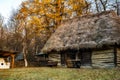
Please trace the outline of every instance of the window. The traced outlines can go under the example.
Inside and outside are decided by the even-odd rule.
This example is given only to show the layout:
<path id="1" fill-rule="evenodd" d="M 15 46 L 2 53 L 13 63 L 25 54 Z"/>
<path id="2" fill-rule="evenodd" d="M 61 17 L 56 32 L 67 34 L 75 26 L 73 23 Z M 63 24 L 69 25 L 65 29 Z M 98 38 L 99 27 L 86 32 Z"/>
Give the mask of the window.
<path id="1" fill-rule="evenodd" d="M 1 63 L 1 65 L 4 65 L 4 63 Z"/>

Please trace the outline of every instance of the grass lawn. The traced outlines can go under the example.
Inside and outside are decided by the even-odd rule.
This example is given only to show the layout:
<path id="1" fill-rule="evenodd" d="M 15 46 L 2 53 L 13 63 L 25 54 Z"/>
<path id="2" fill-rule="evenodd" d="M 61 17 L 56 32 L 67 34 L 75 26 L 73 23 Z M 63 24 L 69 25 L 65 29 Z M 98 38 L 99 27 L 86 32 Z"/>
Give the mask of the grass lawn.
<path id="1" fill-rule="evenodd" d="M 33 69 L 33 67 L 31 68 L 17 68 L 5 70 L 0 70 L 0 80 L 120 80 L 120 69 L 117 68 L 113 69 L 81 69 L 65 68 L 54 68 L 38 67 L 39 68 L 35 67 Z"/>

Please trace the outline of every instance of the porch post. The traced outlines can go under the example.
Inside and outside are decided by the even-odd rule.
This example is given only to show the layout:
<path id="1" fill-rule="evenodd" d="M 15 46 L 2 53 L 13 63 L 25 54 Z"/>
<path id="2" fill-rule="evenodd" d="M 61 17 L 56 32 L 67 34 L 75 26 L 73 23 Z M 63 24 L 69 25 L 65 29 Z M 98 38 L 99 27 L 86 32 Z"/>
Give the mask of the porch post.
<path id="1" fill-rule="evenodd" d="M 14 64 L 15 60 L 14 61 L 15 57 L 14 59 L 15 55 L 11 55 L 11 68 L 14 68 Z"/>
<path id="2" fill-rule="evenodd" d="M 115 45 L 114 47 L 114 60 L 115 68 L 117 65 L 117 49 Z"/>

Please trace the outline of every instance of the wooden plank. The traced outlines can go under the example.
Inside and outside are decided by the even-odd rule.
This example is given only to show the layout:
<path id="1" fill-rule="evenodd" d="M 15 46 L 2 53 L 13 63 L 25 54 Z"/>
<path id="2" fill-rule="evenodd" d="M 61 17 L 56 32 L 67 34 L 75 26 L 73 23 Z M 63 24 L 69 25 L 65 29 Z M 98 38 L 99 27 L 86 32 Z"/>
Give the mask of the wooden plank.
<path id="1" fill-rule="evenodd" d="M 114 67 L 114 63 L 102 63 L 98 64 L 100 63 L 96 63 L 92 65 L 95 65 L 92 67 L 97 68 L 110 68 Z"/>
<path id="2" fill-rule="evenodd" d="M 96 68 L 107 68 L 114 67 L 115 66 L 114 61 L 114 49 L 109 49 L 111 50 L 105 50 L 97 51 L 93 51 L 92 58 L 92 66 Z"/>
<path id="3" fill-rule="evenodd" d="M 58 65 L 61 65 L 61 59 L 60 54 L 56 54 L 54 53 L 52 54 L 53 53 L 49 54 L 49 60 L 56 61 L 58 62 Z"/>

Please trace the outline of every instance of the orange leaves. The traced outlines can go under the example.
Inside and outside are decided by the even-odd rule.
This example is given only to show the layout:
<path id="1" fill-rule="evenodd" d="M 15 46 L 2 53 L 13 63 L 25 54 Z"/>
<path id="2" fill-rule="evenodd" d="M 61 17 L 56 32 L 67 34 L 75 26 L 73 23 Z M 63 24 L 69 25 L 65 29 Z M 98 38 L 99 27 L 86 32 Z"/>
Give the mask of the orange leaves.
<path id="1" fill-rule="evenodd" d="M 31 29 L 36 31 L 37 29 L 38 33 L 40 31 L 49 30 L 51 27 L 52 25 L 52 28 L 56 28 L 60 23 L 62 20 L 72 18 L 72 17 L 81 15 L 86 4 L 85 5 L 85 0 L 31 0 L 33 1 L 28 0 L 28 1 L 23 2 L 20 9 L 18 14 L 17 17 L 19 19 L 23 19 L 26 23 L 27 27 L 28 25 L 30 29 L 31 27 Z"/>
<path id="2" fill-rule="evenodd" d="M 81 13 L 83 8 L 87 6 L 86 5 L 85 0 L 76 0 L 78 1 L 72 0 L 68 0 L 70 1 L 66 3 L 70 6 L 68 7 L 72 7 L 71 8 L 67 9 L 73 11 L 82 10 L 80 11 Z"/>
<path id="3" fill-rule="evenodd" d="M 43 5 L 44 4 L 48 4 L 52 2 L 52 0 L 42 0 Z"/>
<path id="4" fill-rule="evenodd" d="M 39 24 L 40 23 L 40 19 L 36 16 L 33 16 L 32 18 L 32 22 L 33 20 L 35 24 Z"/>
<path id="5" fill-rule="evenodd" d="M 35 26 L 37 27 L 42 26 L 45 24 L 44 19 L 45 18 L 39 18 L 36 16 L 31 16 L 29 22 L 28 21 L 29 25 L 36 27 Z"/>
<path id="6" fill-rule="evenodd" d="M 28 10 L 26 8 L 22 8 L 21 7 L 20 12 L 26 12 Z"/>

